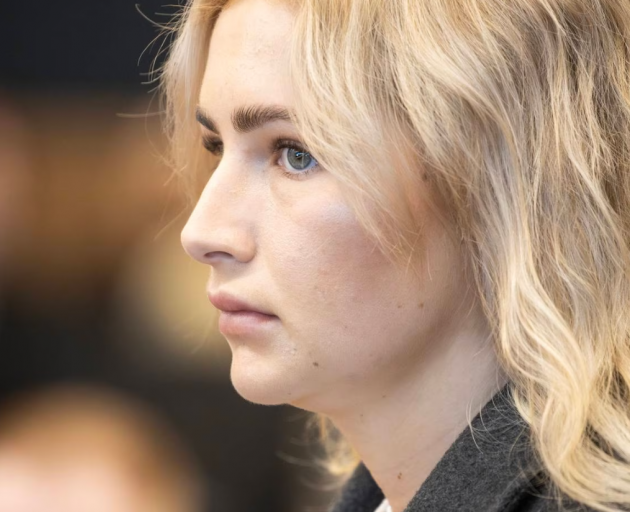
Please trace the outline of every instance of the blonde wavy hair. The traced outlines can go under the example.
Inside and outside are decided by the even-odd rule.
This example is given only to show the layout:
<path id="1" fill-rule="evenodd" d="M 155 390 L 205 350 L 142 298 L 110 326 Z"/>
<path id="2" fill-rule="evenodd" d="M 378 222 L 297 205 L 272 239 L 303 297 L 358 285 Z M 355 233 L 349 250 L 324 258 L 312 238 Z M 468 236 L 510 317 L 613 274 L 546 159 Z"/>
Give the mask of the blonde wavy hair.
<path id="1" fill-rule="evenodd" d="M 293 40 L 291 73 L 297 99 L 295 122 L 310 152 L 346 186 L 358 218 L 387 253 L 403 260 L 411 258 L 417 242 L 419 221 L 414 216 L 415 191 L 428 184 L 449 207 L 452 222 L 469 259 L 478 293 L 493 332 L 498 357 L 513 386 L 513 395 L 518 411 L 531 428 L 532 445 L 557 491 L 600 511 L 620 511 L 630 504 L 630 1 L 619 0 L 291 0 L 297 16 Z M 176 23 L 177 36 L 162 74 L 176 169 L 188 175 L 199 163 L 201 145 L 194 117 L 213 24 L 227 3 L 223 0 L 192 0 Z M 413 149 L 407 165 L 392 168 L 390 159 L 404 147 Z"/>

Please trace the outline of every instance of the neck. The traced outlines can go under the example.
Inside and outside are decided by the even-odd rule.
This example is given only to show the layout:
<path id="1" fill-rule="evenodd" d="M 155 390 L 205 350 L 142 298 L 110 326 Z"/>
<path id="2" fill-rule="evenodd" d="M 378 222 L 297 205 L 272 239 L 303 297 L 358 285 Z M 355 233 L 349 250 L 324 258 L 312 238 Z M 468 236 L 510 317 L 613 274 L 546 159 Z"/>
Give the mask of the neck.
<path id="1" fill-rule="evenodd" d="M 406 376 L 401 376 L 392 384 L 379 390 L 378 395 L 360 401 L 357 407 L 329 417 L 347 440 L 355 449 L 390 503 L 393 512 L 402 512 L 450 446 L 483 406 L 507 381 L 502 372 L 487 336 L 453 335 L 450 339 L 429 344 L 439 348 L 439 353 L 425 354 L 421 363 Z"/>

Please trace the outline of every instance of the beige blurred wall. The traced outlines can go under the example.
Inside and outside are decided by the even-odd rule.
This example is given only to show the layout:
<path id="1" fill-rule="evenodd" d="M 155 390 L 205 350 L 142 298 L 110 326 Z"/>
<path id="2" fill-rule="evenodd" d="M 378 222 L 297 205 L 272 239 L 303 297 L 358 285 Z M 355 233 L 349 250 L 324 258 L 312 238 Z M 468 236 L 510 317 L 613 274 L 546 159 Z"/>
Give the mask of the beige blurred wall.
<path id="1" fill-rule="evenodd" d="M 18 216 L 20 228 L 12 233 L 9 272 L 12 288 L 22 301 L 41 311 L 66 310 L 98 302 L 104 293 L 115 293 L 122 321 L 128 311 L 138 314 L 162 336 L 154 338 L 159 347 L 125 347 L 125 350 L 163 350 L 193 366 L 224 371 L 229 361 L 229 348 L 217 331 L 215 312 L 204 295 L 208 269 L 188 258 L 179 244 L 179 233 L 191 208 L 166 163 L 167 148 L 156 100 L 112 96 L 103 98 L 55 98 L 23 97 L 14 102 L 13 109 L 0 116 L 5 122 L 5 129 L 21 142 L 12 146 L 11 159 L 2 163 L 17 172 L 2 174 L 28 177 L 21 186 L 20 198 L 3 216 Z"/>

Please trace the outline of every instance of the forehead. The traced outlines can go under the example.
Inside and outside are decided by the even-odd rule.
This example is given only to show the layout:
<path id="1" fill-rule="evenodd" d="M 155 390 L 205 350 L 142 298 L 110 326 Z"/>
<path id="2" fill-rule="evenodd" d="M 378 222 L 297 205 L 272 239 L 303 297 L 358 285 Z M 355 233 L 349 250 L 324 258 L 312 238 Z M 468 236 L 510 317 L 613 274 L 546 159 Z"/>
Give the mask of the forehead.
<path id="1" fill-rule="evenodd" d="M 289 64 L 289 45 L 294 16 L 287 6 L 274 0 L 239 0 L 229 4 L 218 18 L 211 38 L 207 64 L 202 86 L 200 104 L 211 102 L 214 108 L 219 103 L 245 97 L 248 102 L 274 103 L 290 101 Z"/>

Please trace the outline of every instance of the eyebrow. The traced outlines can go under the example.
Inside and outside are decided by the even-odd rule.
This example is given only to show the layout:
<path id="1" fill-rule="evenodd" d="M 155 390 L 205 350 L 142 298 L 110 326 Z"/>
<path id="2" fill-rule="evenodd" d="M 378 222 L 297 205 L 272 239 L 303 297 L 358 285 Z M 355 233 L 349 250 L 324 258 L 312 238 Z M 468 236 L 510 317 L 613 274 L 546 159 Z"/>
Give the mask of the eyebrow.
<path id="1" fill-rule="evenodd" d="M 279 120 L 284 121 L 291 121 L 291 113 L 286 107 L 253 105 L 254 106 L 240 107 L 234 110 L 231 116 L 231 119 L 234 130 L 239 133 L 247 133 L 257 129 L 268 123 Z M 201 106 L 196 107 L 196 120 L 207 129 L 217 134 L 220 133 L 215 122 L 211 117 Z"/>

